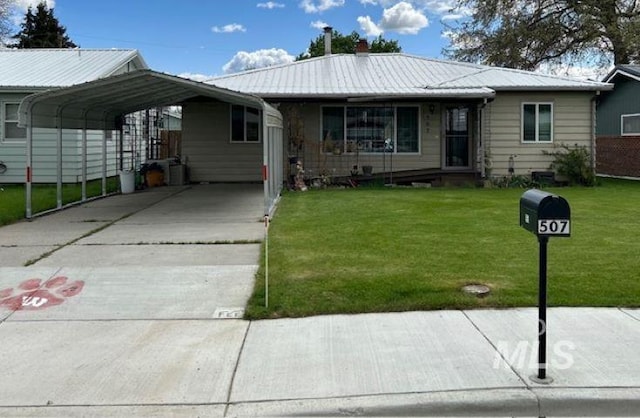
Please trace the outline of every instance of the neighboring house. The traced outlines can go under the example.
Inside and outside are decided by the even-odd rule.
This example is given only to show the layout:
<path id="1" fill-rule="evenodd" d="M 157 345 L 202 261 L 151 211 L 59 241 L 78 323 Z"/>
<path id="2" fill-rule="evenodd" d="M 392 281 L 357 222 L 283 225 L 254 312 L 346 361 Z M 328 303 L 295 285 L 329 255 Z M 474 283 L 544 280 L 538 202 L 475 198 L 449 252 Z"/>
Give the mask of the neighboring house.
<path id="1" fill-rule="evenodd" d="M 22 99 L 31 94 L 57 88 L 75 85 L 148 67 L 136 50 L 44 49 L 0 49 L 0 161 L 3 168 L 0 172 L 0 184 L 25 182 L 26 153 L 25 142 L 27 129 L 18 125 L 18 109 Z M 33 182 L 55 183 L 57 178 L 56 153 L 57 130 L 35 128 L 33 134 L 33 151 L 34 157 Z M 107 166 L 107 175 L 115 175 L 117 169 L 116 142 L 114 132 L 88 131 L 87 151 L 88 179 L 94 179 L 102 176 L 102 139 L 106 134 Z M 81 131 L 65 129 L 62 133 L 63 149 L 63 182 L 80 182 L 82 173 L 82 160 Z"/>
<path id="2" fill-rule="evenodd" d="M 606 175 L 632 177 L 640 177 L 640 66 L 632 65 L 618 65 L 604 78 L 605 82 L 614 84 L 614 89 L 603 94 L 598 98 L 597 113 L 597 173 Z"/>
<path id="3" fill-rule="evenodd" d="M 476 178 L 514 175 L 528 175 L 536 171 L 548 171 L 553 158 L 543 153 L 561 144 L 586 146 L 594 151 L 595 99 L 598 92 L 610 89 L 608 84 L 546 75 L 523 71 L 432 59 L 399 53 L 369 54 L 367 45 L 362 40 L 355 54 L 335 54 L 211 79 L 207 83 L 260 97 L 278 108 L 283 115 L 289 158 L 302 158 L 307 176 L 345 176 L 366 166 L 376 172 L 395 172 L 394 179 L 414 179 L 444 176 L 448 173 L 467 174 Z M 185 155 L 196 151 L 185 144 L 182 151 Z M 232 112 L 232 124 L 237 113 Z"/>

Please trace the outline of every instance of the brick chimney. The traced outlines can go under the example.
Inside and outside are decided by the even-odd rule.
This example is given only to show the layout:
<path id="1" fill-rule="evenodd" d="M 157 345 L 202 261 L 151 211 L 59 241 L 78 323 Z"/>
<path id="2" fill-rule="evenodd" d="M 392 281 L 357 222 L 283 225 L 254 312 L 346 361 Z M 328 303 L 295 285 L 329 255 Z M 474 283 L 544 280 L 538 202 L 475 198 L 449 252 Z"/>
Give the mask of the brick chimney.
<path id="1" fill-rule="evenodd" d="M 332 47 L 332 27 L 327 26 L 323 29 L 324 31 L 324 55 L 327 56 L 331 55 Z"/>
<path id="2" fill-rule="evenodd" d="M 369 48 L 368 41 L 365 39 L 360 39 L 357 44 L 356 47 L 356 55 L 365 55 L 369 53 Z"/>

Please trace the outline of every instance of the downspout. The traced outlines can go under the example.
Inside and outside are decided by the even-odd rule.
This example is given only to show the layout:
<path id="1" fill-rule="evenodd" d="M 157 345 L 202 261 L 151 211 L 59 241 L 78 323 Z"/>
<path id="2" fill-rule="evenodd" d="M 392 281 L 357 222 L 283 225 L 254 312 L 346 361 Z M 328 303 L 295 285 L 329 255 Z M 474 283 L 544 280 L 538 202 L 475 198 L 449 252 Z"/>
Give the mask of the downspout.
<path id="1" fill-rule="evenodd" d="M 592 137 L 590 142 L 591 158 L 591 168 L 594 175 L 596 174 L 596 154 L 597 148 L 596 143 L 597 139 L 596 135 L 597 113 L 597 109 L 596 102 L 601 92 L 597 90 L 595 96 L 591 100 L 591 135 Z"/>

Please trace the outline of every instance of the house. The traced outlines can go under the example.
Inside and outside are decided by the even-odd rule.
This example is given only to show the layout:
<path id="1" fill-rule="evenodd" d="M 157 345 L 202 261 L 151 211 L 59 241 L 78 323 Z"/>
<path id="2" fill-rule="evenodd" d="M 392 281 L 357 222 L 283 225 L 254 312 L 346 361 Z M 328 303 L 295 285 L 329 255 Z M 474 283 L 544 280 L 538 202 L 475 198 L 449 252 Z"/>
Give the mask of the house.
<path id="1" fill-rule="evenodd" d="M 0 49 L 0 168 L 0 184 L 25 182 L 27 129 L 18 123 L 18 111 L 21 101 L 29 95 L 53 89 L 75 85 L 136 70 L 149 68 L 138 52 L 134 50 L 44 49 Z M 33 134 L 33 156 L 34 162 L 33 181 L 39 183 L 56 183 L 58 169 L 55 156 L 58 131 L 54 129 L 35 128 Z M 107 176 L 116 175 L 117 167 L 116 149 L 118 145 L 112 132 L 94 131 L 87 131 L 87 175 L 89 180 L 101 177 L 103 173 L 103 135 L 107 135 L 105 147 Z M 62 148 L 62 182 L 80 182 L 82 174 L 82 139 L 79 129 L 66 129 L 61 132 Z"/>
<path id="2" fill-rule="evenodd" d="M 602 81 L 614 84 L 613 90 L 602 93 L 598 99 L 596 136 L 597 146 L 597 173 L 607 175 L 640 178 L 640 66 L 634 65 L 617 65 Z"/>
<path id="3" fill-rule="evenodd" d="M 442 179 L 451 174 L 465 174 L 475 179 L 512 175 L 529 175 L 535 171 L 548 171 L 553 157 L 543 153 L 561 144 L 585 146 L 594 151 L 595 98 L 599 92 L 611 89 L 607 83 L 577 80 L 516 70 L 440 60 L 399 53 L 369 54 L 366 41 L 361 41 L 355 54 L 330 54 L 330 36 L 325 42 L 328 46 L 324 56 L 215 78 L 208 81 L 212 85 L 258 96 L 278 108 L 283 115 L 288 156 L 293 160 L 301 158 L 308 176 L 346 176 L 356 172 L 393 173 L 396 180 Z"/>

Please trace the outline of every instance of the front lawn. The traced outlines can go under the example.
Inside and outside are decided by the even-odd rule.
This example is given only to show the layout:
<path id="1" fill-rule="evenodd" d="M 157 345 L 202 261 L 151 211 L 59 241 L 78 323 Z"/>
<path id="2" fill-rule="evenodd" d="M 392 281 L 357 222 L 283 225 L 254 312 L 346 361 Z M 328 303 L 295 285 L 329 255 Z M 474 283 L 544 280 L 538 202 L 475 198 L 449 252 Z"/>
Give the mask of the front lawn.
<path id="1" fill-rule="evenodd" d="M 269 308 L 265 310 L 264 259 L 245 315 L 249 318 L 295 317 L 324 314 L 495 307 L 536 306 L 538 290 L 538 242 L 534 235 L 519 227 L 519 201 L 524 189 L 434 188 L 430 189 L 382 188 L 359 188 L 309 191 L 305 193 L 286 193 L 272 222 L 269 235 Z M 567 198 L 572 210 L 572 237 L 549 240 L 549 306 L 640 306 L 640 182 L 604 179 L 601 186 L 593 188 L 560 188 L 547 190 Z M 486 284 L 493 290 L 484 299 L 465 294 L 459 288 L 472 283 Z"/>

